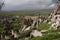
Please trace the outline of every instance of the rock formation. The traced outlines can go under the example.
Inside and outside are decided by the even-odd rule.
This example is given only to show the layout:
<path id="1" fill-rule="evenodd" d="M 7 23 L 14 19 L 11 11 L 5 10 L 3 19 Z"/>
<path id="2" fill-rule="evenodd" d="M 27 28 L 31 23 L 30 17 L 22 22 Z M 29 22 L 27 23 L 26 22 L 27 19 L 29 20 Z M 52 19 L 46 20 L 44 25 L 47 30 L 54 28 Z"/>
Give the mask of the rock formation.
<path id="1" fill-rule="evenodd" d="M 50 16 L 48 17 L 52 20 L 51 21 L 52 26 L 50 26 L 54 28 L 55 29 L 56 29 L 60 27 L 60 0 L 57 0 L 57 2 Z M 50 29 L 51 29 L 52 28 L 50 28 Z"/>

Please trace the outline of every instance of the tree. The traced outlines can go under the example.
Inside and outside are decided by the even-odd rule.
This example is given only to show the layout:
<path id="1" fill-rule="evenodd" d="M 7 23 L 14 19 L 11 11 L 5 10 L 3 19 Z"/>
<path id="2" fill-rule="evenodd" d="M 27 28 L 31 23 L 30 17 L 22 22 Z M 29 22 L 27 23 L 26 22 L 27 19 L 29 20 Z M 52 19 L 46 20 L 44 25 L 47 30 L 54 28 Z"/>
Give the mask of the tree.
<path id="1" fill-rule="evenodd" d="M 60 0 L 57 0 L 57 2 L 60 2 Z"/>
<path id="2" fill-rule="evenodd" d="M 0 0 L 0 10 L 1 10 L 4 4 L 4 0 Z"/>

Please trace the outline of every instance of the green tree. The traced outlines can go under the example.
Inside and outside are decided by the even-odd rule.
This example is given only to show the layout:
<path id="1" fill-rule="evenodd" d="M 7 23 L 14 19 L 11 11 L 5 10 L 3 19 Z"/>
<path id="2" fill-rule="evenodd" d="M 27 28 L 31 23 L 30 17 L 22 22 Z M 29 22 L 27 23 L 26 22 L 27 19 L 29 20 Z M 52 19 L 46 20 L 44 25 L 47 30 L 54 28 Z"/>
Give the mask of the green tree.
<path id="1" fill-rule="evenodd" d="M 0 10 L 1 10 L 4 4 L 4 0 L 0 0 Z"/>

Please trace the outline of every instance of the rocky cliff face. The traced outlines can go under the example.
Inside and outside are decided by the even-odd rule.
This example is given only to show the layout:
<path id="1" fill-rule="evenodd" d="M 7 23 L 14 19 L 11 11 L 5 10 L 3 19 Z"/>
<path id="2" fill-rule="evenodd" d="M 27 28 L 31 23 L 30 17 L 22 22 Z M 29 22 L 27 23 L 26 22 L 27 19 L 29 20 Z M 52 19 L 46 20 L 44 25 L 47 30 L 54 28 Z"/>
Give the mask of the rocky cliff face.
<path id="1" fill-rule="evenodd" d="M 52 20 L 51 21 L 52 26 L 50 27 L 55 27 L 56 29 L 60 27 L 60 0 L 57 0 L 57 2 L 50 16 L 48 17 Z"/>

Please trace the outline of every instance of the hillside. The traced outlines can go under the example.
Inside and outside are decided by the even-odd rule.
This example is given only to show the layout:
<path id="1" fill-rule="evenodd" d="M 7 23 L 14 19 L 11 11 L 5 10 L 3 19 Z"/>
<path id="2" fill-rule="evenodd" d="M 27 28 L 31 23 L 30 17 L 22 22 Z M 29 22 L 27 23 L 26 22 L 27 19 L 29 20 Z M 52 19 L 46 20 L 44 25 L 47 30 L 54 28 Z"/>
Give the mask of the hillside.
<path id="1" fill-rule="evenodd" d="M 45 15 L 50 14 L 52 10 L 51 9 L 47 9 L 45 10 L 39 10 L 27 11 L 28 10 L 22 11 L 1 11 L 0 14 L 1 15 L 9 14 L 8 15 L 10 14 L 11 15 L 22 15 L 20 16 L 25 15 L 32 15 L 30 16 L 41 14 Z"/>

